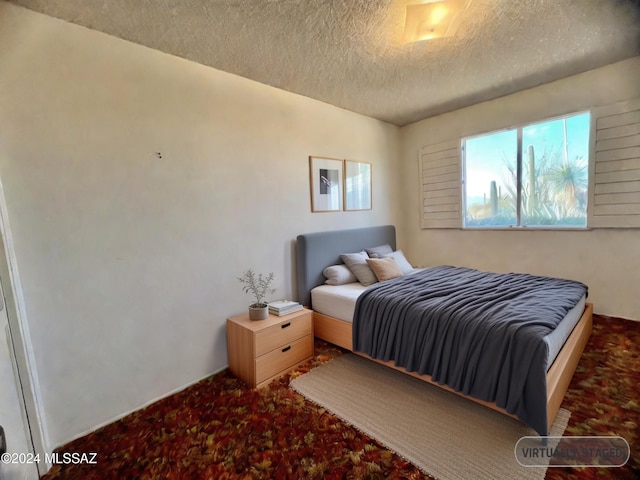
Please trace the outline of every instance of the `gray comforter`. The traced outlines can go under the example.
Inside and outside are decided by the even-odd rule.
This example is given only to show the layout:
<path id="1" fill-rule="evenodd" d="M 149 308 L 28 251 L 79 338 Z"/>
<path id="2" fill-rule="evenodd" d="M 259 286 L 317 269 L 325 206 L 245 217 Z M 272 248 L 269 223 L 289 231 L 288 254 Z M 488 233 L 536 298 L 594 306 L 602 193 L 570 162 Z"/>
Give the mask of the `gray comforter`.
<path id="1" fill-rule="evenodd" d="M 353 322 L 353 348 L 374 358 L 393 362 L 409 371 L 431 375 L 434 381 L 476 398 L 495 403 L 533 428 L 541 435 L 547 435 L 547 415 L 546 368 L 548 348 L 543 338 L 553 330 L 569 311 L 587 292 L 586 285 L 574 281 L 523 274 L 499 274 L 448 266 L 439 266 L 372 285 L 360 295 L 356 304 Z"/>

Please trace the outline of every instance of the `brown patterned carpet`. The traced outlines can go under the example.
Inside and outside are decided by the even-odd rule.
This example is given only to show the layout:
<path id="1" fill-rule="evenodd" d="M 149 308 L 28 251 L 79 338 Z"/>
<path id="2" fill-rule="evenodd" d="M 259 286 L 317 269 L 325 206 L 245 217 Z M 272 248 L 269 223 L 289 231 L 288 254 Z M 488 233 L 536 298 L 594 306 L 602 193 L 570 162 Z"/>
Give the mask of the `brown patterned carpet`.
<path id="1" fill-rule="evenodd" d="M 318 340 L 314 359 L 269 386 L 257 391 L 249 389 L 226 370 L 180 392 L 60 448 L 58 452 L 99 452 L 97 465 L 55 465 L 44 478 L 48 480 L 61 479 L 389 479 L 419 479 L 426 478 L 417 468 L 289 389 L 289 380 L 342 353 L 339 349 Z M 631 444 L 631 459 L 623 468 L 549 468 L 546 479 L 640 479 L 640 323 L 594 314 L 594 330 L 562 406 L 573 412 L 565 435 L 621 435 Z"/>

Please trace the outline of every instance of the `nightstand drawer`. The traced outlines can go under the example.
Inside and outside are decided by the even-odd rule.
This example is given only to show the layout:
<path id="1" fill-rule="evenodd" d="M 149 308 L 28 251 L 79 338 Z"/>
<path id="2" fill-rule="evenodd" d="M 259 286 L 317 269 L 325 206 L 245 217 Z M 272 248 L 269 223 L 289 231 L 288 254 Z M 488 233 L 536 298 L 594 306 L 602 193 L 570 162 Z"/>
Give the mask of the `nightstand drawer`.
<path id="1" fill-rule="evenodd" d="M 256 357 L 258 357 L 280 347 L 284 347 L 300 338 L 308 335 L 312 335 L 312 316 L 309 311 L 309 314 L 297 316 L 289 318 L 287 316 L 279 317 L 283 320 L 277 324 L 264 329 L 256 333 L 255 340 Z"/>
<path id="2" fill-rule="evenodd" d="M 285 370 L 289 370 L 294 366 L 313 355 L 313 335 L 308 335 L 289 344 L 284 345 L 256 359 L 256 385 L 271 377 Z"/>

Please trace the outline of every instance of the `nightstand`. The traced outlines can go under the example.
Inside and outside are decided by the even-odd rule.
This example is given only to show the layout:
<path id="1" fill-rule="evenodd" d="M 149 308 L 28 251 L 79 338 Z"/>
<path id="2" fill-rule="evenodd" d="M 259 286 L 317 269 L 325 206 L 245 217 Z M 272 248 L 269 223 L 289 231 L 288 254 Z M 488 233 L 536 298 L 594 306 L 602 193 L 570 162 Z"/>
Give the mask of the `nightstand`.
<path id="1" fill-rule="evenodd" d="M 260 387 L 266 385 L 272 380 L 286 373 L 299 364 L 313 357 L 314 345 L 312 319 L 313 311 L 309 309 L 303 309 L 283 316 L 270 315 L 266 320 L 250 320 L 248 314 L 227 319 L 227 342 L 229 366 L 232 373 L 252 387 Z"/>

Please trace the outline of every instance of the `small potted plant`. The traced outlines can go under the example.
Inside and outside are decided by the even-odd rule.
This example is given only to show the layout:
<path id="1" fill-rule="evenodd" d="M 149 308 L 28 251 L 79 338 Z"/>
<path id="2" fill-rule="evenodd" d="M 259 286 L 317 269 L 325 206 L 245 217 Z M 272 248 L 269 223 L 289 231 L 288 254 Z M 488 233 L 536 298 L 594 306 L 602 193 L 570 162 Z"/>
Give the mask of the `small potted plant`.
<path id="1" fill-rule="evenodd" d="M 276 290 L 269 287 L 274 278 L 274 274 L 270 273 L 265 277 L 261 273 L 256 275 L 252 269 L 248 269 L 237 279 L 244 285 L 243 292 L 252 294 L 256 301 L 249 305 L 249 311 L 250 319 L 255 320 L 267 319 L 269 315 L 268 304 L 263 300 L 267 294 L 273 294 Z"/>

